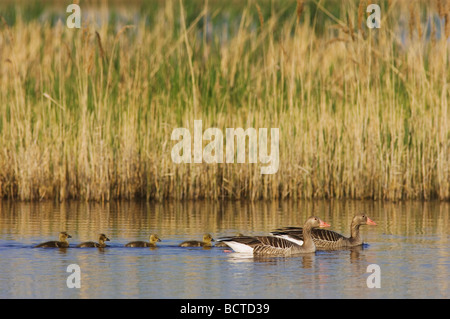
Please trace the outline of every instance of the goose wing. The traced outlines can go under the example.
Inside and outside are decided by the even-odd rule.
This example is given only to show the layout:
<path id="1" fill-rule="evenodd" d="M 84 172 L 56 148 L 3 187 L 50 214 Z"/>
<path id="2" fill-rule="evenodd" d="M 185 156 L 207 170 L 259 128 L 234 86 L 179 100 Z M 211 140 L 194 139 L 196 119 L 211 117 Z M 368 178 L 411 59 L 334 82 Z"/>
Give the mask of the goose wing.
<path id="1" fill-rule="evenodd" d="M 281 228 L 271 232 L 272 235 L 277 236 L 292 236 L 300 240 L 303 240 L 303 228 L 299 227 L 284 227 L 286 228 Z"/>
<path id="2" fill-rule="evenodd" d="M 312 236 L 315 241 L 318 240 L 329 242 L 336 242 L 345 238 L 344 236 L 336 232 L 330 230 L 320 229 L 313 229 L 312 232 Z"/>
<path id="3" fill-rule="evenodd" d="M 300 246 L 288 240 L 282 238 L 270 236 L 257 236 L 253 237 L 249 236 L 237 236 L 235 237 L 231 237 L 220 239 L 220 241 L 224 242 L 232 248 L 236 250 L 235 247 L 241 252 L 248 252 L 252 251 L 253 254 L 262 255 L 284 255 L 292 253 L 292 250 Z M 242 246 L 246 246 L 248 249 L 242 248 Z"/>
<path id="4" fill-rule="evenodd" d="M 336 232 L 329 230 L 318 228 L 312 229 L 312 236 L 314 240 L 318 240 L 330 242 L 336 242 L 340 240 L 345 238 L 344 236 Z M 303 240 L 303 228 L 299 227 L 284 227 L 271 232 L 274 236 L 289 236 L 298 239 Z"/>
<path id="5" fill-rule="evenodd" d="M 234 242 L 252 247 L 253 248 L 254 246 L 259 244 L 260 242 L 256 237 L 248 236 L 235 236 L 231 237 L 227 237 L 221 238 L 217 241 L 222 242 L 223 242 L 226 244 L 230 242 Z"/>
<path id="6" fill-rule="evenodd" d="M 300 246 L 289 240 L 282 238 L 270 236 L 258 236 L 259 244 L 255 246 L 254 250 L 254 254 L 269 255 L 285 255 L 291 253 L 293 249 L 300 247 Z"/>
<path id="7" fill-rule="evenodd" d="M 286 239 L 293 242 L 298 245 L 302 246 L 303 244 L 303 229 L 299 227 L 286 227 L 271 232 L 272 235 L 277 237 Z"/>

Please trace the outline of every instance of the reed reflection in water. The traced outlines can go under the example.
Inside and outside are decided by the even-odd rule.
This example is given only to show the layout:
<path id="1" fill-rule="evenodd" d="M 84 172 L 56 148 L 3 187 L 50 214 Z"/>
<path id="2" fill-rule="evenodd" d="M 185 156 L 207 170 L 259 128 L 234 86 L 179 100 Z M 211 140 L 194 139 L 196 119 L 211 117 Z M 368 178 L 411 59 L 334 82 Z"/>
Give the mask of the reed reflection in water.
<path id="1" fill-rule="evenodd" d="M 82 202 L 54 203 L 17 203 L 2 201 L 0 207 L 0 297 L 41 298 L 312 298 L 320 297 L 337 298 L 435 298 L 450 297 L 449 288 L 450 259 L 449 248 L 449 204 L 437 202 L 387 203 L 368 201 L 339 201 L 227 202 L 171 202 L 167 203 L 127 202 L 112 202 L 108 204 L 91 204 Z M 376 221 L 378 226 L 363 226 L 360 231 L 367 244 L 361 247 L 335 251 L 319 251 L 313 254 L 290 257 L 255 257 L 231 252 L 226 248 L 182 248 L 177 245 L 187 239 L 201 240 L 204 233 L 210 233 L 215 238 L 242 233 L 246 235 L 266 235 L 275 228 L 302 225 L 309 216 L 316 215 L 332 225 L 331 229 L 348 236 L 353 215 L 362 211 Z M 31 248 L 37 243 L 57 239 L 59 231 L 66 231 L 73 236 L 70 240 L 71 248 L 84 241 L 97 241 L 98 233 L 104 233 L 111 239 L 109 248 L 99 249 L 94 248 L 42 249 Z M 82 272 L 82 289 L 67 289 L 67 266 L 73 263 L 80 265 Z M 368 264 L 380 264 L 382 277 L 380 289 L 369 289 L 366 284 Z M 150 233 L 157 233 L 162 240 L 156 248 L 125 248 L 123 244 L 136 240 L 148 241 Z"/>

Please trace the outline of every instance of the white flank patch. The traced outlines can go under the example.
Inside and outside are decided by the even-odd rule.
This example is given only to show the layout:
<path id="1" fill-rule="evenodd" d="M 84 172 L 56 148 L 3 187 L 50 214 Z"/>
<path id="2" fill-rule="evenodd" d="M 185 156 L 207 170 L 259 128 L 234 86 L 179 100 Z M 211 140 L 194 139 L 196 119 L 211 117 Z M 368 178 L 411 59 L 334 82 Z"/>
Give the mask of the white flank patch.
<path id="1" fill-rule="evenodd" d="M 225 241 L 223 242 L 235 251 L 235 252 L 244 253 L 253 253 L 253 248 L 247 245 L 233 241 Z"/>

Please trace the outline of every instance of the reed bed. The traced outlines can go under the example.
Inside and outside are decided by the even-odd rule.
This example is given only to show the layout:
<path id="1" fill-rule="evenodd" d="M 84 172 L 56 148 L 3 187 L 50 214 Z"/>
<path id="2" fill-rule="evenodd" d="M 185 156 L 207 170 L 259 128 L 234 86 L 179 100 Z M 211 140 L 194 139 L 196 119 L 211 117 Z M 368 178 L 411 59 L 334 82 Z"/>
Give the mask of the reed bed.
<path id="1" fill-rule="evenodd" d="M 445 1 L 423 2 L 396 1 L 378 2 L 382 8 L 382 28 L 369 30 L 366 25 L 365 1 L 334 2 L 332 11 L 325 1 L 284 1 L 280 2 L 250 1 L 240 6 L 237 14 L 229 14 L 221 2 L 213 1 L 173 1 L 154 2 L 151 19 L 143 13 L 126 22 L 106 16 L 111 8 L 82 6 L 84 15 L 82 29 L 68 29 L 64 23 L 25 18 L 17 12 L 12 23 L 0 17 L 0 197 L 21 200 L 63 200 L 76 199 L 102 201 L 118 199 L 291 199 L 334 198 L 388 200 L 450 200 L 449 56 L 450 4 Z M 176 142 L 170 139 L 173 128 L 184 127 L 193 132 L 194 120 L 202 120 L 204 128 L 280 128 L 280 165 L 276 175 L 260 175 L 261 163 L 225 164 L 174 164 L 170 153 Z"/>

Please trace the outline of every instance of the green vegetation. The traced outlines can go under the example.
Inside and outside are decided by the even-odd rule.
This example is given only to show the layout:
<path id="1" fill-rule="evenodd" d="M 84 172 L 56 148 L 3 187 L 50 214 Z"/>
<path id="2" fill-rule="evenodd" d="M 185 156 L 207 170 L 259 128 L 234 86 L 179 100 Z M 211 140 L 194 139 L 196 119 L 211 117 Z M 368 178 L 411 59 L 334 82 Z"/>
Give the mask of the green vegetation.
<path id="1" fill-rule="evenodd" d="M 382 29 L 366 28 L 365 1 L 248 1 L 140 1 L 124 5 L 112 2 L 108 8 L 81 4 L 84 16 L 82 29 L 69 29 L 58 19 L 66 17 L 64 5 L 57 8 L 25 4 L 5 4 L 0 22 L 0 197 L 24 200 L 53 199 L 57 200 L 76 199 L 104 201 L 115 199 L 237 199 L 338 198 L 402 200 L 407 199 L 450 199 L 449 53 L 450 7 L 440 2 L 382 1 Z M 276 175 L 260 175 L 260 164 L 173 164 L 170 155 L 174 142 L 170 140 L 172 129 L 179 127 L 193 128 L 194 119 L 203 119 L 203 128 L 216 127 L 224 131 L 226 127 L 280 128 L 280 168 Z"/>

